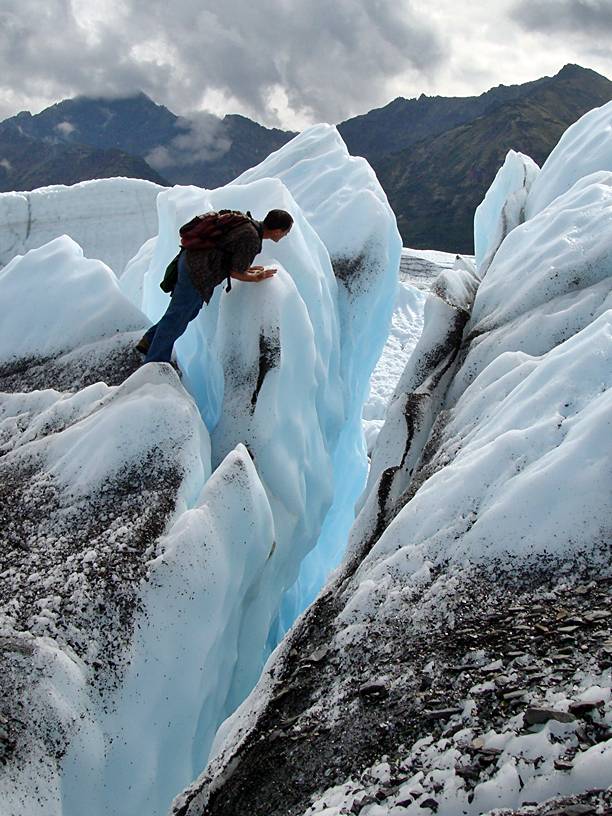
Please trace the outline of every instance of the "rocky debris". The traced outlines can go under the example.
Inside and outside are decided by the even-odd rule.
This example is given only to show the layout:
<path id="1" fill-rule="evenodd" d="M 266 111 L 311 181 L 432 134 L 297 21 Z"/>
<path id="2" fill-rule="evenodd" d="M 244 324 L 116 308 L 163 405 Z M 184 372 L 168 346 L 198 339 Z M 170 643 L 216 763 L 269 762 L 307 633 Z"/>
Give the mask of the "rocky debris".
<path id="1" fill-rule="evenodd" d="M 517 810 L 500 809 L 495 812 L 495 816 L 610 816 L 612 812 L 612 787 L 605 790 L 592 790 L 579 795 L 555 797 L 544 802 L 536 802 L 524 805 Z"/>
<path id="2" fill-rule="evenodd" d="M 177 470 L 167 470 L 151 455 L 76 500 L 65 493 L 42 462 L 0 458 L 0 525 L 7 567 L 0 574 L 0 611 L 5 631 L 12 631 L 16 637 L 25 632 L 52 637 L 98 669 L 113 663 L 119 641 L 129 641 L 140 581 L 146 574 L 148 561 L 172 511 L 181 477 Z M 10 639 L 2 644 L 4 653 L 11 650 Z"/>
<path id="3" fill-rule="evenodd" d="M 5 765 L 8 759 L 8 758 L 15 748 L 15 741 L 11 737 L 11 730 L 8 718 L 0 714 L 0 762 Z"/>
<path id="4" fill-rule="evenodd" d="M 563 723 L 567 723 L 575 721 L 574 715 L 567 712 L 558 711 L 544 708 L 530 707 L 523 713 L 523 720 L 526 726 L 541 724 L 554 720 Z"/>
<path id="5" fill-rule="evenodd" d="M 384 683 L 379 681 L 373 681 L 364 684 L 359 687 L 359 695 L 364 698 L 366 698 L 371 701 L 374 700 L 380 700 L 388 696 L 388 691 Z"/>
<path id="6" fill-rule="evenodd" d="M 427 719 L 440 720 L 446 720 L 450 718 L 454 715 L 462 713 L 462 708 L 447 708 L 443 709 L 425 710 L 424 715 Z"/>
<path id="7" fill-rule="evenodd" d="M 569 711 L 574 717 L 583 718 L 587 715 L 604 706 L 604 701 L 602 700 L 595 701 L 575 702 L 570 704 Z"/>
<path id="8" fill-rule="evenodd" d="M 83 347 L 74 351 L 49 359 L 39 359 L 35 358 L 20 360 L 10 365 L 0 365 L 0 392 L 18 393 L 51 388 L 61 391 L 77 391 L 93 383 L 102 381 L 111 386 L 120 384 L 139 368 L 143 362 L 142 356 L 134 348 L 143 331 L 139 331 L 118 334 Z"/>
<path id="9" fill-rule="evenodd" d="M 330 800 L 326 791 L 341 791 L 352 781 L 342 805 L 346 812 L 359 814 L 363 795 L 385 794 L 376 803 L 389 809 L 407 801 L 416 804 L 440 797 L 432 762 L 449 751 L 450 773 L 460 780 L 468 802 L 478 786 L 495 777 L 506 762 L 525 763 L 531 774 L 554 773 L 572 776 L 577 757 L 612 738 L 610 698 L 581 697 L 587 677 L 605 677 L 611 662 L 603 646 L 611 636 L 608 618 L 588 621 L 592 610 L 612 611 L 612 579 L 573 563 L 551 565 L 546 562 L 513 574 L 475 572 L 433 573 L 432 582 L 451 587 L 425 612 L 417 594 L 394 619 L 387 619 L 383 650 L 381 633 L 333 647 L 342 577 L 323 593 L 290 634 L 283 657 L 277 662 L 271 700 L 240 747 L 230 774 L 212 792 L 205 807 L 194 807 L 187 796 L 173 813 L 178 816 L 228 816 L 243 812 L 258 816 L 298 816 L 317 812 L 310 803 Z M 520 739 L 553 724 L 560 730 L 550 732 L 554 751 L 549 759 L 527 760 L 510 757 L 486 736 L 491 732 Z M 523 718 L 528 710 L 560 712 L 565 723 L 548 717 L 542 724 L 528 725 Z M 370 779 L 372 762 L 388 761 L 391 784 Z M 306 665 L 301 657 L 328 648 L 324 661 Z M 583 620 L 572 633 L 559 631 L 568 620 Z M 314 709 L 319 713 L 316 727 L 309 731 L 296 730 L 309 725 Z M 360 689 L 376 691 L 371 706 Z M 293 723 L 278 735 L 280 719 Z M 304 737 L 295 734 L 316 735 L 316 743 Z"/>
<path id="10" fill-rule="evenodd" d="M 326 646 L 316 650 L 302 662 L 308 663 L 315 664 L 321 663 L 327 657 L 329 650 Z"/>

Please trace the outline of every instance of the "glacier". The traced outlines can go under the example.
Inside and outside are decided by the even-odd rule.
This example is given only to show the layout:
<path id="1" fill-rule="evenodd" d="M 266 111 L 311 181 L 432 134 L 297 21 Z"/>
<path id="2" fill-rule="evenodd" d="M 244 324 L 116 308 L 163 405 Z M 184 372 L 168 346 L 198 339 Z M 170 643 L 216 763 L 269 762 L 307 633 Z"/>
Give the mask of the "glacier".
<path id="1" fill-rule="evenodd" d="M 445 816 L 503 813 L 606 812 L 612 803 L 612 684 L 610 654 L 612 609 L 611 530 L 612 215 L 609 211 L 611 103 L 586 115 L 568 130 L 538 174 L 528 159 L 511 155 L 496 178 L 474 225 L 480 237 L 475 264 L 462 258 L 438 277 L 425 302 L 423 331 L 396 386 L 372 453 L 372 467 L 344 561 L 272 654 L 255 689 L 218 732 L 207 771 L 174 801 L 173 816 L 227 816 L 241 812 L 270 816 L 358 813 L 370 816 L 400 816 L 430 812 Z"/>
<path id="2" fill-rule="evenodd" d="M 608 150 L 611 103 L 570 127 L 540 171 L 528 157 L 510 152 L 475 217 L 476 258 L 401 251 L 393 215 L 367 163 L 349 156 L 334 127 L 311 128 L 221 190 L 180 187 L 158 191 L 146 217 L 156 225 L 113 262 L 94 242 L 82 248 L 68 219 L 40 245 L 17 247 L 0 274 L 7 319 L 0 329 L 0 511 L 6 560 L 0 573 L 0 688 L 0 813 L 7 816 L 135 815 L 213 816 L 360 813 L 364 816 L 483 814 L 550 799 L 538 815 L 568 804 L 606 805 L 612 741 L 610 517 L 610 373 L 612 369 L 612 168 Z M 276 205 L 291 210 L 296 222 L 289 239 L 264 251 L 257 261 L 278 267 L 278 275 L 257 286 L 236 282 L 230 294 L 220 290 L 176 346 L 181 378 L 169 364 L 142 365 L 133 343 L 168 303 L 157 284 L 177 248 L 177 227 L 197 212 L 226 206 L 250 209 L 257 218 Z M 363 431 L 370 421 L 369 477 Z M 312 604 L 326 573 L 342 558 Z M 432 282 L 433 264 L 445 267 Z"/>
<path id="3" fill-rule="evenodd" d="M 327 248 L 338 284 L 338 304 L 341 350 L 341 374 L 344 384 L 344 410 L 346 418 L 334 457 L 334 481 L 336 488 L 334 502 L 327 515 L 316 547 L 303 562 L 298 582 L 286 600 L 280 634 L 316 595 L 330 570 L 341 558 L 345 541 L 354 517 L 353 509 L 367 475 L 367 457 L 362 428 L 362 405 L 367 398 L 371 375 L 387 338 L 398 290 L 397 272 L 401 253 L 401 240 L 386 197 L 372 169 L 364 159 L 351 156 L 335 127 L 320 124 L 306 130 L 255 168 L 245 171 L 233 184 L 241 184 L 267 177 L 278 178 L 285 184 Z"/>
<path id="4" fill-rule="evenodd" d="M 477 208 L 474 217 L 474 229 L 475 263 L 479 278 L 483 278 L 495 254 L 507 234 L 525 220 L 525 212 L 527 197 L 539 173 L 540 169 L 531 158 L 515 151 L 510 150 L 483 200 Z"/>
<path id="5" fill-rule="evenodd" d="M 352 161 L 334 129 L 324 128 L 303 136 L 314 159 L 301 176 L 315 181 L 327 164 L 354 169 L 342 190 L 347 213 L 334 224 L 354 241 L 343 248 L 342 282 L 321 237 L 281 179 L 266 177 L 212 191 L 191 187 L 160 191 L 156 197 L 157 235 L 145 235 L 117 280 L 123 262 L 88 258 L 74 239 L 82 224 L 67 211 L 63 233 L 9 261 L 0 274 L 0 288 L 11 317 L 2 327 L 0 434 L 6 514 L 19 505 L 29 510 L 18 523 L 11 522 L 10 569 L 5 572 L 0 636 L 9 669 L 5 676 L 7 772 L 2 774 L 2 798 L 11 813 L 77 814 L 86 800 L 93 814 L 164 813 L 174 795 L 203 769 L 215 730 L 254 686 L 268 652 L 305 602 L 302 589 L 281 601 L 296 581 L 303 558 L 316 544 L 344 474 L 362 488 L 366 464 L 361 416 L 368 378 L 385 341 L 396 292 L 400 242 L 392 212 L 364 160 Z M 178 226 L 198 212 L 227 206 L 249 210 L 261 218 L 269 208 L 284 207 L 295 216 L 290 239 L 259 256 L 258 262 L 276 266 L 279 274 L 257 287 L 236 281 L 229 295 L 220 290 L 176 346 L 183 382 L 167 364 L 143 366 L 133 346 L 146 325 L 160 316 L 168 300 L 157 285 L 176 248 Z M 89 207 L 100 188 L 90 183 L 70 191 Z M 327 201 L 330 189 L 314 185 L 309 200 L 314 212 Z M 283 153 L 288 166 L 302 147 L 299 139 Z M 17 604 L 12 596 L 20 580 L 27 580 L 28 590 Z M 115 224 L 103 220 L 97 240 L 103 243 Z M 66 196 L 51 190 L 49 210 Z M 36 726 L 24 721 L 24 706 L 33 713 Z M 113 180 L 104 183 L 104 197 L 111 199 Z M 86 252 L 102 255 L 92 238 Z M 39 762 L 41 785 L 31 783 Z M 116 180 L 116 195 L 125 193 L 122 180 Z M 317 580 L 322 581 L 328 566 L 321 563 Z"/>
<path id="6" fill-rule="evenodd" d="M 330 569 L 341 557 L 343 543 L 354 516 L 353 507 L 363 487 L 367 473 L 367 454 L 362 423 L 362 409 L 368 394 L 370 377 L 386 341 L 398 287 L 397 272 L 402 245 L 393 214 L 374 174 L 365 160 L 351 157 L 335 128 L 320 124 L 308 129 L 226 187 L 213 192 L 181 187 L 161 194 L 157 200 L 160 230 L 150 262 L 135 259 L 133 270 L 128 269 L 121 282 L 128 297 L 143 290 L 141 307 L 152 320 L 158 320 L 167 301 L 157 286 L 162 271 L 176 252 L 176 230 L 197 212 L 224 207 L 235 207 L 252 211 L 255 217 L 263 218 L 267 210 L 278 206 L 298 215 L 297 224 L 288 240 L 274 247 L 273 256 L 264 251 L 259 261 L 278 267 L 292 277 L 307 308 L 319 344 L 336 344 L 333 360 L 318 365 L 320 417 L 328 417 L 328 428 L 323 429 L 332 458 L 334 494 L 316 545 L 302 563 L 298 581 L 286 595 L 272 646 L 318 591 Z M 177 344 L 177 355 L 209 427 L 215 426 L 222 415 L 223 383 L 229 374 L 220 361 L 219 341 L 226 348 L 225 338 L 216 339 L 217 313 L 226 303 L 219 291 L 203 315 Z M 331 395 L 331 386 L 340 383 L 340 391 Z"/>
<path id="7" fill-rule="evenodd" d="M 144 242 L 157 233 L 156 199 L 163 187 L 145 180 L 122 178 L 85 181 L 71 186 L 53 185 L 28 192 L 16 192 L 0 193 L 0 268 L 17 254 L 23 254 L 65 234 L 69 235 L 82 249 L 86 257 L 99 259 L 112 269 L 117 277 L 121 276 L 127 263 L 136 253 Z"/>
<path id="8" fill-rule="evenodd" d="M 610 145 L 610 137 L 612 133 L 612 111 L 609 104 L 590 111 L 565 131 L 558 143 L 551 152 L 530 189 L 526 206 L 526 215 L 530 219 L 549 205 L 560 195 L 568 191 L 578 180 L 600 170 L 610 171 L 612 163 L 612 149 Z"/>

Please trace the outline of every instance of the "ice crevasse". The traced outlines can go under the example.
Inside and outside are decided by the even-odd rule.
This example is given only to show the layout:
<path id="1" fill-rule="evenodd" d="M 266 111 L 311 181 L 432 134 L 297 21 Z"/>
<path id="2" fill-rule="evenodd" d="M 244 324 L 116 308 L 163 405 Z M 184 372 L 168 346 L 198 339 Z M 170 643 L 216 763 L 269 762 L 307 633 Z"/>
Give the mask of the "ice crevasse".
<path id="1" fill-rule="evenodd" d="M 334 529 L 349 528 L 352 502 L 364 483 L 366 461 L 360 419 L 369 376 L 385 339 L 394 300 L 401 243 L 391 211 L 367 163 L 350 157 L 334 128 L 320 126 L 302 134 L 269 159 L 271 166 L 222 189 L 174 188 L 157 196 L 159 231 L 134 255 L 119 286 L 108 265 L 87 259 L 73 239 L 63 236 L 12 260 L 0 273 L 0 294 L 11 307 L 2 330 L 0 432 L 10 566 L 2 575 L 0 642 L 5 657 L 3 765 L 0 780 L 1 813 L 72 815 L 86 807 L 91 814 L 164 814 L 173 796 L 203 769 L 215 730 L 255 684 L 268 649 L 322 579 L 329 541 L 320 535 L 332 512 Z M 221 288 L 176 346 L 184 385 L 167 365 L 141 367 L 132 346 L 146 324 L 162 315 L 166 301 L 158 286 L 164 267 L 176 252 L 177 227 L 196 213 L 224 207 L 251 210 L 257 218 L 276 206 L 290 210 L 296 220 L 290 237 L 265 249 L 256 262 L 278 267 L 278 275 L 261 285 L 235 282 L 229 296 Z M 318 554 L 279 614 L 282 597 L 296 583 L 303 558 L 321 541 Z M 83 305 L 74 292 L 86 292 L 89 323 L 81 320 Z"/>

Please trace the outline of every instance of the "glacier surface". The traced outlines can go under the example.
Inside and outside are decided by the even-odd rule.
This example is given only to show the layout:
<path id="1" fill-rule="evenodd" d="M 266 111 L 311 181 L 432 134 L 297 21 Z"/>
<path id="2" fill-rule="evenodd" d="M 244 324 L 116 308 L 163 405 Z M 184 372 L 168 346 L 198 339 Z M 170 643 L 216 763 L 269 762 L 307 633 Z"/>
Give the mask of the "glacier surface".
<path id="1" fill-rule="evenodd" d="M 71 237 L 82 249 L 86 257 L 99 259 L 108 265 L 119 278 L 126 264 L 136 253 L 143 243 L 157 233 L 156 198 L 163 187 L 146 180 L 119 178 L 87 181 L 70 186 L 53 185 L 28 192 L 0 193 L 0 267 L 7 264 L 15 255 L 25 253 L 65 234 Z"/>
<path id="2" fill-rule="evenodd" d="M 119 283 L 104 261 L 86 258 L 71 236 L 61 235 L 13 259 L 0 274 L 0 292 L 12 318 L 2 326 L 0 440 L 10 568 L 2 574 L 1 642 L 7 666 L 4 683 L 8 761 L 0 783 L 8 812 L 67 816 L 81 812 L 84 800 L 93 814 L 163 814 L 173 796 L 203 769 L 217 725 L 236 708 L 255 683 L 268 651 L 305 602 L 303 589 L 294 590 L 280 614 L 282 596 L 296 581 L 302 559 L 315 545 L 343 479 L 362 487 L 366 464 L 361 417 L 370 372 L 383 345 L 396 293 L 400 241 L 392 212 L 366 163 L 351 159 L 334 129 L 324 128 L 306 138 L 306 150 L 315 158 L 300 172 L 304 185 L 310 177 L 309 218 L 281 179 L 264 177 L 213 191 L 190 188 L 165 189 L 156 197 L 158 235 L 142 234 Z M 158 319 L 168 302 L 158 285 L 165 266 L 177 251 L 177 227 L 198 212 L 224 207 L 250 209 L 257 218 L 276 206 L 288 209 L 296 219 L 289 239 L 258 256 L 257 262 L 278 267 L 277 276 L 259 285 L 234 282 L 231 294 L 219 291 L 177 345 L 183 385 L 169 365 L 142 366 L 133 345 L 149 320 Z M 315 182 L 333 165 L 335 191 L 343 166 L 352 168 L 342 191 L 345 209 L 334 226 L 353 241 L 334 259 L 310 220 L 331 194 L 331 187 Z M 114 222 L 103 215 L 98 246 L 92 238 L 86 252 L 99 255 Z M 65 202 L 62 191 L 39 196 L 45 213 Z M 91 207 L 94 185 L 77 185 L 73 198 Z M 125 193 L 121 180 L 104 184 L 105 201 Z M 288 166 L 302 156 L 299 140 L 282 158 Z M 318 561 L 318 575 L 310 583 L 322 580 L 328 565 Z M 24 580 L 29 591 L 13 597 Z M 350 521 L 353 507 L 340 508 Z"/>
<path id="3" fill-rule="evenodd" d="M 566 133 L 528 191 L 523 182 L 528 161 L 514 157 L 499 174 L 478 220 L 492 230 L 476 254 L 482 275 L 465 259 L 439 277 L 426 302 L 423 332 L 395 389 L 384 425 L 373 447 L 371 476 L 343 563 L 272 655 L 255 689 L 217 734 L 210 767 L 173 803 L 175 816 L 223 816 L 235 812 L 337 816 L 351 811 L 387 816 L 431 810 L 444 815 L 510 812 L 530 803 L 530 813 L 570 812 L 609 805 L 612 705 L 609 650 L 610 630 L 612 435 L 612 270 L 609 201 L 609 110 L 610 105 L 584 117 Z M 518 217 L 500 232 L 509 203 Z"/>
<path id="4" fill-rule="evenodd" d="M 601 170 L 612 171 L 612 102 L 601 107 L 593 109 L 566 130 L 544 164 L 529 193 L 526 208 L 527 218 L 531 218 L 549 205 L 560 195 L 568 191 L 579 179 Z"/>

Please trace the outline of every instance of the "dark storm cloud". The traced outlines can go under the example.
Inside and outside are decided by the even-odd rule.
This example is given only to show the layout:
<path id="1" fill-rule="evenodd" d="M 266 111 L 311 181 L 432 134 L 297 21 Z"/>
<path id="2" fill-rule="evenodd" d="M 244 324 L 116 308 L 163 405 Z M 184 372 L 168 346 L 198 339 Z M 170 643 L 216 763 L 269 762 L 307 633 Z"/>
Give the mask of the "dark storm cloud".
<path id="1" fill-rule="evenodd" d="M 560 33 L 594 35 L 598 38 L 612 34 L 612 0 L 523 0 L 514 7 L 511 13 L 512 17 L 526 30 L 553 34 Z M 597 41 L 592 44 L 597 45 Z"/>
<path id="2" fill-rule="evenodd" d="M 77 0 L 5 0 L 0 11 L 0 85 L 16 99 L 60 98 L 76 94 L 122 95 L 141 89 L 174 110 L 184 112 L 198 108 L 206 91 L 215 91 L 239 103 L 245 113 L 267 121 L 274 120 L 272 90 L 282 87 L 292 110 L 319 120 L 337 121 L 385 100 L 384 82 L 409 70 L 427 75 L 444 60 L 441 33 L 415 13 L 410 1 L 384 0 L 264 0 L 254 3 L 247 0 L 177 0 L 171 5 L 161 0 L 101 0 L 97 7 Z M 92 25 L 85 20 L 93 7 L 105 10 Z"/>

